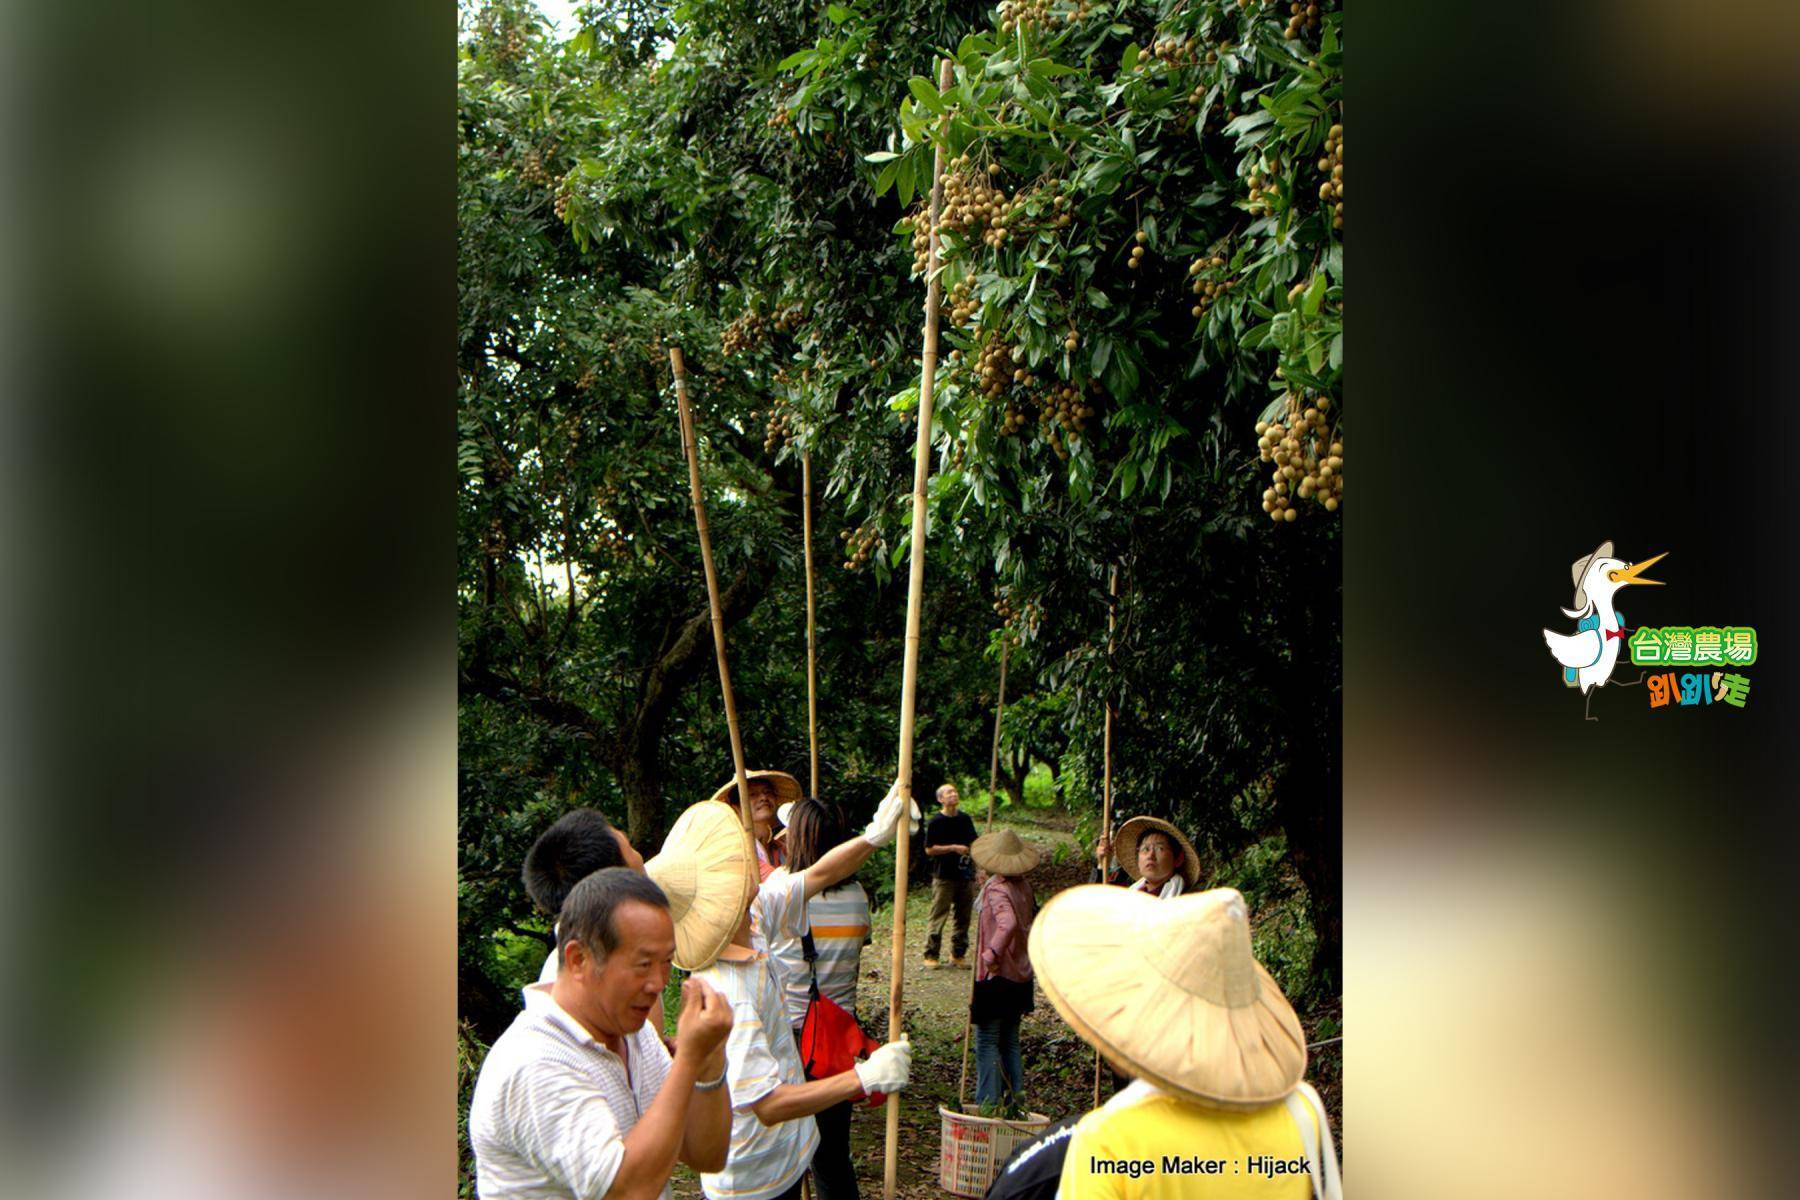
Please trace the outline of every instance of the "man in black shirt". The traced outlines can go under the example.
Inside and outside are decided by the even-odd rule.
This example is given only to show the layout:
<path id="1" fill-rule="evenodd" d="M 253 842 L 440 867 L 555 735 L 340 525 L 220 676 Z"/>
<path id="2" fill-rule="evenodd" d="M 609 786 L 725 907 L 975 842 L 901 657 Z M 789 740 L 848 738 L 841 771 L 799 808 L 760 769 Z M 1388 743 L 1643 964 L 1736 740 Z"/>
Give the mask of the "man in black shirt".
<path id="1" fill-rule="evenodd" d="M 969 816 L 958 811 L 960 797 L 954 785 L 947 783 L 938 788 L 937 799 L 943 810 L 929 820 L 925 833 L 926 855 L 931 859 L 933 868 L 933 899 L 924 959 L 926 968 L 938 967 L 944 924 L 954 911 L 952 966 L 966 967 L 965 955 L 968 947 L 970 915 L 975 892 L 973 863 L 969 856 L 970 846 L 977 836 L 975 825 Z"/>

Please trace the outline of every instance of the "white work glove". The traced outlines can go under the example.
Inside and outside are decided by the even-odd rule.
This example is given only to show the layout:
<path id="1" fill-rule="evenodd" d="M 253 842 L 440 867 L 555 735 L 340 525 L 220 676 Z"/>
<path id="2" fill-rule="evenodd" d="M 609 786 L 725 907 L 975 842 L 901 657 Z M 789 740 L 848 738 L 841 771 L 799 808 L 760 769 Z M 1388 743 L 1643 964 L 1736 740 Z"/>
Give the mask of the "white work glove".
<path id="1" fill-rule="evenodd" d="M 909 1083 L 912 1050 L 909 1042 L 904 1036 L 899 1040 L 882 1045 L 873 1052 L 866 1061 L 857 1064 L 853 1067 L 866 1094 L 889 1094 L 901 1091 Z"/>
<path id="2" fill-rule="evenodd" d="M 872 846 L 878 848 L 894 840 L 902 809 L 899 787 L 897 780 L 878 807 L 874 816 L 862 835 L 863 839 Z M 917 832 L 921 815 L 915 800 L 911 805 L 911 832 Z"/>

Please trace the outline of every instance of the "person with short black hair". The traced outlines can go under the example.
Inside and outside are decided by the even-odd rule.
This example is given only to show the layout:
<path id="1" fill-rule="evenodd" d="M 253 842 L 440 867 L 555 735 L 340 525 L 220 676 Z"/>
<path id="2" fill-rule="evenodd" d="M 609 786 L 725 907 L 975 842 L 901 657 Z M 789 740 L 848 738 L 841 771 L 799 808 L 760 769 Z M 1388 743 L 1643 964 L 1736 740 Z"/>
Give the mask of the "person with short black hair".
<path id="1" fill-rule="evenodd" d="M 938 788 L 936 795 L 942 811 L 930 819 L 925 830 L 925 852 L 933 864 L 932 902 L 923 962 L 927 970 L 939 967 L 943 928 L 953 915 L 952 967 L 965 968 L 969 940 L 970 917 L 975 894 L 975 869 L 969 853 L 978 833 L 969 815 L 959 812 L 960 796 L 955 784 L 946 782 Z"/>
<path id="2" fill-rule="evenodd" d="M 556 917 L 574 886 L 596 871 L 614 867 L 626 867 L 641 874 L 644 862 L 622 830 L 613 827 L 603 814 L 593 808 L 578 808 L 565 814 L 539 836 L 526 855 L 521 874 L 528 895 L 540 912 Z M 558 945 L 553 944 L 540 972 L 539 983 L 555 979 L 560 958 Z M 560 931 L 553 930 L 553 939 L 560 939 Z"/>
<path id="3" fill-rule="evenodd" d="M 553 981 L 526 988 L 526 1007 L 490 1049 L 479 1074 L 470 1107 L 469 1136 L 477 1167 L 477 1194 L 484 1200 L 620 1197 L 630 1200 L 669 1200 L 669 1177 L 677 1160 L 703 1172 L 723 1169 L 727 1156 L 732 1119 L 724 1053 L 733 1013 L 724 998 L 698 978 L 683 982 L 677 1049 L 672 1057 L 658 1035 L 662 997 L 677 943 L 667 896 L 645 875 L 622 866 L 593 872 L 570 889 L 559 914 L 562 968 Z"/>

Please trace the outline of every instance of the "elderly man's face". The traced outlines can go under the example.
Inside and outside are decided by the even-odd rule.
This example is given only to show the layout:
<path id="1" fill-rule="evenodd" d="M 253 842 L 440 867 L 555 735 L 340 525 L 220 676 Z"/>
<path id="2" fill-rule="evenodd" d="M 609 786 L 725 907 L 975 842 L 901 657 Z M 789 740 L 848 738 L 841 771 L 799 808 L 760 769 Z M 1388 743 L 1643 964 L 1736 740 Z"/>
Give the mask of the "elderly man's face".
<path id="1" fill-rule="evenodd" d="M 578 1011 L 570 1012 L 587 1027 L 617 1036 L 633 1035 L 658 1008 L 669 978 L 675 946 L 674 926 L 667 909 L 629 900 L 618 907 L 613 914 L 617 945 L 603 960 L 593 957 L 599 950 L 574 941 L 565 944 L 563 972 L 569 974 L 576 986 Z"/>
<path id="2" fill-rule="evenodd" d="M 765 780 L 756 780 L 749 784 L 752 818 L 757 822 L 765 824 L 772 823 L 776 810 L 776 789 Z"/>
<path id="3" fill-rule="evenodd" d="M 938 792 L 938 801 L 946 813 L 954 814 L 960 802 L 960 797 L 956 788 L 952 785 L 946 785 Z"/>

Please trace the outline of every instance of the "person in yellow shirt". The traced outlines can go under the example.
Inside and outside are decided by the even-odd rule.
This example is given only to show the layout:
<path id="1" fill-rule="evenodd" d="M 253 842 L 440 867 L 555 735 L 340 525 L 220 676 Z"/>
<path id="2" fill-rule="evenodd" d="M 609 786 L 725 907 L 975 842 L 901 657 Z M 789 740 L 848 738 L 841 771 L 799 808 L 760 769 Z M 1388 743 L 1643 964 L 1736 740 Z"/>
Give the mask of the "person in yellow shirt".
<path id="1" fill-rule="evenodd" d="M 1086 885 L 1063 892 L 1046 905 L 1032 927 L 1028 950 L 1039 981 L 1062 1018 L 1134 1083 L 1077 1122 L 1064 1158 L 1058 1196 L 1070 1200 L 1341 1200 L 1341 1183 L 1327 1119 L 1317 1093 L 1302 1080 L 1306 1062 L 1304 1035 L 1290 1003 L 1252 953 L 1247 910 L 1241 895 L 1229 887 L 1167 898 L 1103 885 Z"/>

